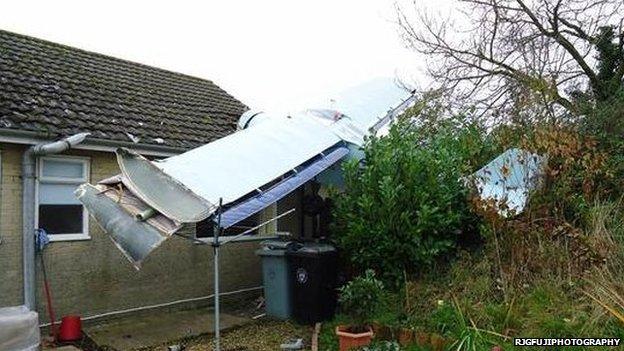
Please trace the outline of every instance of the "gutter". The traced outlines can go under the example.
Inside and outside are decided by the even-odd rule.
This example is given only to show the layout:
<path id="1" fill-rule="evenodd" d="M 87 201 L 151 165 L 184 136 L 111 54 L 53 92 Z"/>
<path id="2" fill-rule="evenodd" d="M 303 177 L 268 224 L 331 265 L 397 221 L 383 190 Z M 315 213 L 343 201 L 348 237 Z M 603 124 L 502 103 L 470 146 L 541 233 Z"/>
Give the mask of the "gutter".
<path id="1" fill-rule="evenodd" d="M 108 140 L 104 139 L 89 138 L 73 148 L 80 150 L 100 151 L 107 152 L 113 152 L 120 147 L 125 147 L 133 150 L 138 153 L 149 156 L 166 157 L 175 156 L 188 150 L 186 148 L 161 145 Z M 51 139 L 37 132 L 4 128 L 0 128 L 0 142 L 27 145 L 34 145 L 47 142 Z"/>
<path id="2" fill-rule="evenodd" d="M 89 133 L 80 133 L 55 142 L 41 143 L 32 146 L 25 151 L 22 156 L 22 208 L 23 230 L 23 282 L 24 304 L 31 310 L 35 310 L 36 305 L 35 296 L 35 197 L 36 175 L 37 168 L 36 161 L 38 156 L 62 153 L 85 140 Z"/>

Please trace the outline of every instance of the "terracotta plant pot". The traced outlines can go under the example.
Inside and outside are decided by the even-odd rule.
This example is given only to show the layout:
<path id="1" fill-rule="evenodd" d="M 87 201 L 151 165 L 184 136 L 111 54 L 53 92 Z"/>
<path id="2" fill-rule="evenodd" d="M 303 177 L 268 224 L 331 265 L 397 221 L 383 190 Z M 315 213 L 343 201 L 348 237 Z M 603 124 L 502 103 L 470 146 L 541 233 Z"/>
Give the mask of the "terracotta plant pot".
<path id="1" fill-rule="evenodd" d="M 426 332 L 422 331 L 419 331 L 415 333 L 415 341 L 418 346 L 423 347 L 428 347 L 430 344 L 430 334 Z"/>
<path id="2" fill-rule="evenodd" d="M 339 351 L 346 351 L 360 347 L 369 345 L 371 342 L 374 334 L 372 328 L 368 327 L 368 331 L 361 333 L 353 333 L 349 332 L 349 326 L 337 326 L 335 332 L 339 339 Z"/>
<path id="3" fill-rule="evenodd" d="M 414 333 L 412 329 L 406 328 L 401 328 L 399 331 L 398 340 L 399 344 L 403 346 L 407 346 L 412 344 L 414 340 Z"/>
<path id="4" fill-rule="evenodd" d="M 447 344 L 447 342 L 445 338 L 440 335 L 436 333 L 432 333 L 434 334 L 431 334 L 430 340 L 433 351 L 444 351 Z"/>

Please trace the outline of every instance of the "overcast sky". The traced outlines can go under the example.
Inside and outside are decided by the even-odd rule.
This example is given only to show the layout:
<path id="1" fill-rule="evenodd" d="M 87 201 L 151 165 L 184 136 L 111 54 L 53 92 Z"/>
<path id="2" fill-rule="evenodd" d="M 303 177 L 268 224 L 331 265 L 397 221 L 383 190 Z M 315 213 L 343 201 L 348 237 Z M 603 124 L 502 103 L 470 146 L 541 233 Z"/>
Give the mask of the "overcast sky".
<path id="1" fill-rule="evenodd" d="M 251 107 L 269 110 L 284 110 L 331 98 L 339 92 L 372 79 L 384 77 L 389 81 L 395 77 L 419 79 L 419 58 L 412 52 L 404 48 L 399 38 L 395 22 L 395 2 L 390 0 L 240 1 L 104 1 L 37 1 L 21 0 L 3 3 L 0 13 L 0 28 L 89 50 L 212 80 Z"/>

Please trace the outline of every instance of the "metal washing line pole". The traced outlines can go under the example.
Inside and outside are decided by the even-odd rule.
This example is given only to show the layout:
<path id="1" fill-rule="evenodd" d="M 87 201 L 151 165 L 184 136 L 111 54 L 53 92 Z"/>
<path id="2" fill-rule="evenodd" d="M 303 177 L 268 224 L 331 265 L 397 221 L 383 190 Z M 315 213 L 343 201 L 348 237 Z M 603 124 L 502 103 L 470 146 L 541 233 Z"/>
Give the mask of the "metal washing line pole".
<path id="1" fill-rule="evenodd" d="M 222 231 L 221 224 L 222 202 L 222 198 L 220 198 L 219 202 L 217 222 L 216 230 L 214 232 L 214 237 L 212 245 L 213 249 L 214 287 L 214 314 L 215 336 L 215 350 L 220 351 L 220 311 L 219 288 L 219 250 L 220 246 L 219 239 L 220 232 Z"/>
<path id="2" fill-rule="evenodd" d="M 222 229 L 221 226 L 222 202 L 222 198 L 220 198 L 217 210 L 217 221 L 216 226 L 213 231 L 213 238 L 211 245 L 213 248 L 213 265 L 214 271 L 213 275 L 214 281 L 213 285 L 214 293 L 214 324 L 215 328 L 214 332 L 215 336 L 215 351 L 220 351 L 220 288 L 219 283 L 220 279 L 219 260 L 219 250 L 221 246 L 235 242 L 240 238 L 269 223 L 285 216 L 295 211 L 295 209 L 293 208 L 252 228 L 248 229 L 237 235 L 221 242 L 219 240 Z M 207 244 L 206 242 L 196 239 L 176 234 L 176 235 L 199 244 Z"/>
<path id="3" fill-rule="evenodd" d="M 220 199 L 219 204 L 216 230 L 214 233 L 214 239 L 212 244 L 214 252 L 213 258 L 214 260 L 214 284 L 215 318 L 215 351 L 220 351 L 220 314 L 219 291 L 219 248 L 223 245 L 234 242 L 238 239 L 269 223 L 287 215 L 295 211 L 295 209 L 293 208 L 277 216 L 243 232 L 229 239 L 222 242 L 219 241 L 219 235 L 222 230 L 221 225 L 222 199 Z"/>

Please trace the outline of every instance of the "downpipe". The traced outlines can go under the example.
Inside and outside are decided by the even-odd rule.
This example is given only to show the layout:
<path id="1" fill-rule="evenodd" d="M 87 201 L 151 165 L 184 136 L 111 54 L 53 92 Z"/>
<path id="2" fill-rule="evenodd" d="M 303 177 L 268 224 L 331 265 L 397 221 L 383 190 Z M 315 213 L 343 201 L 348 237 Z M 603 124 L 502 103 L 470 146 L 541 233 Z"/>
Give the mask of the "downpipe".
<path id="1" fill-rule="evenodd" d="M 22 252 L 23 260 L 23 283 L 24 305 L 30 310 L 36 310 L 35 290 L 35 199 L 36 173 L 37 169 L 36 165 L 37 157 L 61 153 L 82 142 L 91 133 L 79 133 L 55 142 L 38 144 L 30 147 L 22 154 L 22 208 L 23 230 L 23 248 Z"/>

